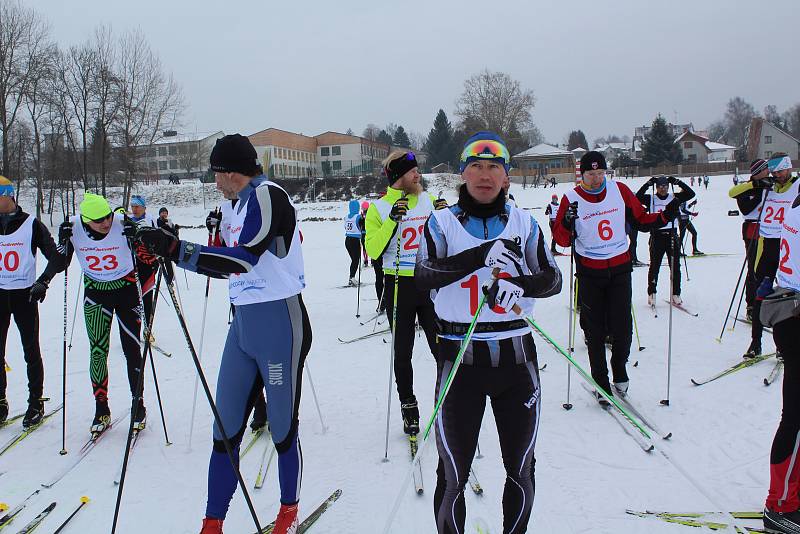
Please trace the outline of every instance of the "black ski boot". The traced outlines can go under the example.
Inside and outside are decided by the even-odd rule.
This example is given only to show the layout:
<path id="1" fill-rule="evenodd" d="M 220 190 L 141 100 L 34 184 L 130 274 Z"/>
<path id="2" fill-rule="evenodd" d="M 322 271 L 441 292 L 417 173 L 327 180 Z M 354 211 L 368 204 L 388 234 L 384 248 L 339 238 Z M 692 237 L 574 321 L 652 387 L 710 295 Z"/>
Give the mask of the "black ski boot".
<path id="1" fill-rule="evenodd" d="M 132 402 L 131 416 L 134 422 L 133 429 L 137 432 L 145 429 L 146 425 L 146 409 L 144 405 L 142 399 L 138 403 L 138 410 L 136 406 L 136 401 Z"/>
<path id="2" fill-rule="evenodd" d="M 409 435 L 417 435 L 419 432 L 419 412 L 416 398 L 413 395 L 401 401 L 401 411 L 405 433 Z"/>
<path id="3" fill-rule="evenodd" d="M 107 401 L 96 401 L 96 410 L 90 431 L 94 435 L 98 435 L 102 433 L 110 426 L 111 420 L 111 413 Z"/>
<path id="4" fill-rule="evenodd" d="M 253 417 L 250 424 L 250 427 L 253 432 L 264 429 L 268 424 L 266 407 L 266 403 L 262 392 L 256 400 L 253 410 Z"/>
<path id="5" fill-rule="evenodd" d="M 23 428 L 26 429 L 37 425 L 41 423 L 44 416 L 44 402 L 41 398 L 33 401 L 29 401 L 28 408 L 24 416 L 22 424 Z"/>
<path id="6" fill-rule="evenodd" d="M 0 401 L 0 425 L 6 422 L 9 412 L 9 406 L 8 402 L 6 398 L 2 398 Z"/>
<path id="7" fill-rule="evenodd" d="M 698 249 L 697 249 L 693 251 L 693 256 L 703 256 L 706 254 Z"/>
<path id="8" fill-rule="evenodd" d="M 763 516 L 763 521 L 764 527 L 767 532 L 779 534 L 787 533 L 792 534 L 800 533 L 800 511 L 788 512 L 783 513 L 779 512 L 775 512 L 768 509 L 764 509 Z"/>
<path id="9" fill-rule="evenodd" d="M 753 340 L 750 345 L 747 351 L 743 354 L 743 358 L 748 359 L 754 358 L 762 354 L 762 349 L 759 341 Z"/>

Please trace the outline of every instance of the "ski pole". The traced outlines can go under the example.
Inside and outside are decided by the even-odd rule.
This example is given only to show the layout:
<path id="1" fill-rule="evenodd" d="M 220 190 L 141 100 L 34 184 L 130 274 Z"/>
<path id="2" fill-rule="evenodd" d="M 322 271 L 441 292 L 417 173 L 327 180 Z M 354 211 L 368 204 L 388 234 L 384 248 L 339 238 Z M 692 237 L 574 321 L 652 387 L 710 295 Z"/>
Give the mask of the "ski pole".
<path id="1" fill-rule="evenodd" d="M 83 284 L 80 284 L 80 278 L 77 285 L 78 287 L 76 294 L 75 306 L 73 310 L 72 325 L 70 331 L 69 343 L 67 347 L 69 353 L 71 351 L 77 315 L 77 311 L 79 306 L 80 300 L 81 295 L 83 291 Z"/>
<path id="2" fill-rule="evenodd" d="M 327 432 L 327 428 L 324 422 L 317 396 L 316 390 L 314 386 L 308 362 L 304 361 L 304 366 L 311 389 L 314 400 L 322 428 L 323 434 Z"/>
<path id="3" fill-rule="evenodd" d="M 225 449 L 232 467 L 237 477 L 239 486 L 242 490 L 245 500 L 258 532 L 262 530 L 257 514 L 238 465 L 238 456 L 235 452 L 224 426 L 221 417 L 202 368 L 188 329 L 187 324 L 176 294 L 173 281 L 169 281 L 167 287 L 191 356 L 197 372 L 216 424 L 220 432 Z"/>
<path id="4" fill-rule="evenodd" d="M 578 297 L 580 289 L 579 281 L 575 277 L 575 286 L 574 297 L 572 301 L 572 306 L 571 313 L 573 317 L 573 322 L 570 335 L 570 341 L 569 346 L 572 354 L 574 353 L 575 347 L 576 325 L 578 321 Z"/>
<path id="5" fill-rule="evenodd" d="M 570 299 L 573 309 L 569 316 L 568 333 L 568 346 L 570 354 L 574 353 L 574 340 L 572 336 L 573 327 L 575 322 L 576 306 L 574 302 L 577 298 L 577 294 L 575 291 L 574 270 L 575 247 L 574 243 L 575 239 L 575 233 L 574 228 L 570 230 L 570 273 L 569 277 L 570 283 Z M 567 364 L 567 395 L 566 402 L 561 406 L 566 410 L 570 410 L 573 406 L 570 401 L 571 383 L 571 367 Z M 576 202 L 570 205 L 577 209 Z"/>
<path id="6" fill-rule="evenodd" d="M 169 439 L 160 390 L 153 356 L 152 351 L 152 343 L 148 346 L 150 363 L 153 376 L 154 385 L 157 397 L 165 440 L 165 445 L 168 446 L 172 444 Z M 154 320 L 157 302 L 158 302 L 159 290 L 162 277 L 161 270 L 159 270 L 156 284 L 153 304 L 150 317 L 148 319 L 147 330 L 152 333 L 152 328 Z"/>
<path id="7" fill-rule="evenodd" d="M 680 214 L 680 205 L 679 207 L 679 211 L 677 228 L 675 228 L 673 221 L 673 228 L 679 230 L 679 235 L 681 247 L 680 248 L 680 252 L 683 257 L 683 261 L 685 266 L 686 276 L 686 282 L 690 281 L 688 266 L 685 253 L 684 240 L 686 234 L 686 230 L 685 230 L 688 225 L 688 219 L 687 221 L 687 225 L 683 226 L 680 221 L 681 221 Z M 670 186 L 673 197 L 675 197 L 674 190 L 674 184 L 671 183 Z M 677 261 L 680 262 L 680 259 Z"/>
<path id="8" fill-rule="evenodd" d="M 422 440 L 422 445 L 418 448 L 415 456 L 412 460 L 410 469 L 408 469 L 405 477 L 384 527 L 384 534 L 388 534 L 399 509 L 402 498 L 411 480 L 414 471 L 425 451 L 430 441 L 427 439 L 432 425 L 446 397 L 453 379 L 459 367 L 465 351 L 468 347 L 477 323 L 480 314 L 486 301 L 486 294 L 484 293 L 481 298 L 477 309 L 473 317 L 470 325 L 461 344 L 459 351 L 453 363 L 452 367 L 442 388 L 439 392 L 439 396 L 433 412 L 428 420 Z M 495 268 L 494 272 L 499 273 L 499 269 Z"/>
<path id="9" fill-rule="evenodd" d="M 392 333 L 391 340 L 391 346 L 389 368 L 389 375 L 387 401 L 386 429 L 385 436 L 385 453 L 382 462 L 388 462 L 388 454 L 389 432 L 391 406 L 393 369 L 395 356 L 397 309 L 399 282 L 400 252 L 401 246 L 401 234 L 400 227 L 402 222 L 402 218 L 397 224 L 395 230 L 397 235 L 396 244 L 396 255 L 395 259 L 393 301 L 391 328 Z M 401 200 L 407 198 L 404 191 L 401 196 Z M 384 293 L 387 286 L 387 284 L 384 284 Z"/>
<path id="10" fill-rule="evenodd" d="M 80 499 L 80 504 L 67 518 L 57 529 L 53 534 L 59 534 L 67 525 L 72 519 L 90 500 L 88 496 L 82 496 Z"/>
<path id="11" fill-rule="evenodd" d="M 357 297 L 357 301 L 356 318 L 360 318 L 360 298 L 361 282 L 362 260 L 359 256 L 358 267 L 358 278 Z M 358 254 L 361 256 L 361 253 Z"/>
<path id="12" fill-rule="evenodd" d="M 67 331 L 68 309 L 68 273 L 69 267 L 67 266 L 64 271 L 64 287 L 63 310 L 63 328 L 62 351 L 62 420 L 62 448 L 59 452 L 60 455 L 66 455 L 68 452 L 66 448 L 66 415 L 67 363 Z M 65 258 L 69 253 L 69 247 L 70 241 L 65 242 Z"/>
<path id="13" fill-rule="evenodd" d="M 746 252 L 733 294 L 724 321 L 720 335 L 716 340 L 717 342 L 721 343 L 733 305 L 744 272 L 747 265 L 747 263 L 753 244 L 759 240 L 759 235 L 755 239 L 751 239 L 746 249 Z M 760 227 L 761 218 L 763 214 L 763 205 L 766 195 L 762 194 L 761 202 L 759 206 L 759 214 L 756 223 L 756 228 Z M 748 281 L 746 278 L 742 294 L 746 291 Z M 737 309 L 737 318 L 738 316 L 738 307 Z"/>
<path id="14" fill-rule="evenodd" d="M 140 323 L 143 327 L 145 342 L 137 377 L 127 437 L 116 500 L 111 534 L 115 533 L 119 517 L 119 513 L 130 454 L 130 448 L 133 437 L 135 421 L 142 402 L 142 395 L 144 383 L 144 370 L 151 348 L 151 333 L 144 310 L 143 293 L 139 273 L 133 238 L 128 238 L 128 245 L 131 251 L 134 277 L 138 298 Z M 157 286 L 160 282 L 162 274 L 162 269 L 159 269 Z"/>
<path id="15" fill-rule="evenodd" d="M 637 323 L 635 311 L 635 309 L 632 302 L 631 305 L 631 312 L 633 320 L 634 328 L 636 334 L 638 349 L 640 351 L 642 351 L 646 348 L 642 346 L 640 341 Z"/>
<path id="16" fill-rule="evenodd" d="M 671 256 L 670 261 L 670 300 L 668 320 L 668 336 L 667 361 L 666 398 L 661 400 L 660 404 L 666 406 L 670 405 L 671 368 L 672 358 L 672 340 L 673 312 L 674 304 L 672 301 L 675 289 L 674 282 L 675 263 L 678 258 L 676 257 L 678 253 L 676 248 L 674 227 L 670 239 Z"/>
<path id="17" fill-rule="evenodd" d="M 746 287 L 743 287 L 739 299 L 735 315 L 734 317 L 737 318 L 739 317 L 740 310 L 743 299 L 746 291 Z M 735 327 L 738 321 L 734 320 L 730 329 L 731 332 L 735 330 Z"/>
<path id="18" fill-rule="evenodd" d="M 205 334 L 205 329 L 208 305 L 211 276 L 206 276 L 206 282 L 201 325 L 201 330 L 198 357 L 199 361 L 202 361 L 202 357 Z M 187 450 L 191 451 L 194 424 L 195 418 L 199 380 L 199 376 L 196 376 L 194 385 L 192 407 L 190 421 L 190 426 L 187 446 Z M 212 233 L 209 229 L 208 236 L 208 246 L 212 246 Z M 219 208 L 217 207 L 214 212 L 218 212 Z M 219 231 L 218 225 L 216 231 Z"/>

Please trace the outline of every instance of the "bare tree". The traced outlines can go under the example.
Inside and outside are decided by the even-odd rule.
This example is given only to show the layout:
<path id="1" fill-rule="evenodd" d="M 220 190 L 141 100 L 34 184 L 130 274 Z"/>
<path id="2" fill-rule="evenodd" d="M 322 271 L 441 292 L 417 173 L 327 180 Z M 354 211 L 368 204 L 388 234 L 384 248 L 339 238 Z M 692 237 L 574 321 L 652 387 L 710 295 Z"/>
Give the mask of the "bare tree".
<path id="1" fill-rule="evenodd" d="M 120 80 L 115 71 L 117 66 L 118 54 L 117 48 L 112 36 L 111 28 L 107 26 L 100 26 L 95 30 L 94 39 L 92 43 L 96 62 L 96 68 L 94 73 L 93 86 L 94 105 L 96 114 L 96 135 L 100 141 L 98 148 L 99 152 L 98 171 L 101 183 L 101 195 L 106 196 L 107 165 L 110 154 L 110 147 L 107 142 L 110 129 L 117 116 L 120 103 L 119 93 L 120 89 Z"/>
<path id="2" fill-rule="evenodd" d="M 18 112 L 23 103 L 25 95 L 29 93 L 29 86 L 36 70 L 30 67 L 39 61 L 39 57 L 49 46 L 49 26 L 36 12 L 25 7 L 17 0 L 0 0 L 0 133 L 2 133 L 2 173 L 6 175 L 14 175 L 9 172 L 10 156 L 10 134 L 18 117 Z"/>
<path id="3" fill-rule="evenodd" d="M 746 141 L 745 132 L 752 120 L 757 114 L 753 106 L 740 97 L 734 97 L 728 101 L 724 119 L 726 127 L 726 132 L 725 136 L 727 143 L 737 147 L 743 147 Z"/>
<path id="4" fill-rule="evenodd" d="M 797 139 L 800 139 L 800 104 L 797 104 L 790 108 L 783 114 L 784 122 L 788 132 Z"/>
<path id="5" fill-rule="evenodd" d="M 362 138 L 363 137 L 371 141 L 375 141 L 377 138 L 381 130 L 377 125 L 371 123 L 367 125 L 362 134 Z"/>
<path id="6" fill-rule="evenodd" d="M 465 123 L 468 119 L 476 119 L 484 124 L 486 128 L 504 136 L 527 129 L 532 123 L 531 112 L 535 104 L 534 93 L 530 90 L 524 90 L 518 81 L 514 80 L 507 74 L 500 72 L 492 72 L 487 69 L 467 79 L 464 83 L 464 89 L 456 104 L 455 114 Z"/>
<path id="7" fill-rule="evenodd" d="M 179 163 L 182 168 L 186 170 L 187 178 L 195 169 L 202 168 L 207 164 L 210 154 L 210 146 L 202 141 L 193 141 L 184 144 L 180 147 L 179 156 Z"/>
<path id="8" fill-rule="evenodd" d="M 764 109 L 764 119 L 779 128 L 784 129 L 786 126 L 783 119 L 782 115 L 777 111 L 777 107 L 774 105 L 767 105 Z"/>
<path id="9" fill-rule="evenodd" d="M 119 103 L 114 131 L 119 149 L 121 164 L 125 174 L 125 186 L 123 192 L 123 203 L 127 206 L 133 181 L 140 168 L 139 160 L 143 150 L 157 140 L 162 131 L 175 126 L 184 108 L 182 92 L 172 76 L 164 74 L 160 61 L 153 52 L 140 31 L 134 31 L 122 36 L 119 46 L 119 66 L 118 73 L 120 80 Z"/>
<path id="10" fill-rule="evenodd" d="M 36 217 L 40 219 L 44 203 L 43 188 L 42 156 L 43 152 L 43 140 L 42 123 L 46 122 L 48 115 L 53 111 L 53 81 L 55 77 L 55 62 L 57 49 L 52 43 L 48 48 L 46 53 L 39 55 L 36 61 L 31 64 L 31 80 L 26 97 L 26 104 L 32 129 L 32 136 L 31 157 L 33 164 L 33 170 L 36 187 Z"/>

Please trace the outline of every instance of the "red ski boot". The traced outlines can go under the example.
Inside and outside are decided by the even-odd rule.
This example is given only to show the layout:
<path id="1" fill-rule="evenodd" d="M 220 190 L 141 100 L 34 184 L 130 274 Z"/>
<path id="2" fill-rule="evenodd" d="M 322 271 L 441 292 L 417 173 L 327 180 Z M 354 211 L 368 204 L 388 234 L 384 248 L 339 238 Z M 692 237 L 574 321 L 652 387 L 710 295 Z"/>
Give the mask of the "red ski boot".
<path id="1" fill-rule="evenodd" d="M 224 520 L 220 519 L 210 518 L 207 517 L 203 519 L 202 530 L 201 528 L 200 534 L 223 534 L 222 526 Z"/>
<path id="2" fill-rule="evenodd" d="M 298 503 L 291 505 L 282 504 L 279 511 L 272 534 L 296 534 L 298 529 Z"/>

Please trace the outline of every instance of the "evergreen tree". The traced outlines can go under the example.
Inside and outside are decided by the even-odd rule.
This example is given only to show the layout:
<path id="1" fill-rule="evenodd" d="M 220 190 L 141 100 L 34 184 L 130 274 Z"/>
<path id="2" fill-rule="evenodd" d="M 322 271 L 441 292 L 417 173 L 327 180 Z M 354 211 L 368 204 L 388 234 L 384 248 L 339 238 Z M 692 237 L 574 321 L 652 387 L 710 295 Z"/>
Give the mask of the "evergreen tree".
<path id="1" fill-rule="evenodd" d="M 393 145 L 401 147 L 410 147 L 411 142 L 407 134 L 401 125 L 396 128 L 393 139 Z"/>
<path id="2" fill-rule="evenodd" d="M 568 139 L 568 145 L 567 149 L 571 151 L 576 148 L 581 147 L 587 150 L 589 149 L 587 140 L 584 133 L 580 130 L 574 130 L 570 132 Z"/>
<path id="3" fill-rule="evenodd" d="M 452 163 L 453 155 L 453 128 L 444 111 L 440 109 L 437 114 L 432 128 L 429 133 L 425 142 L 424 149 L 429 155 L 428 161 L 434 166 L 443 163 Z"/>
<path id="4" fill-rule="evenodd" d="M 392 145 L 393 143 L 392 137 L 384 130 L 380 130 L 380 131 L 377 136 L 376 141 L 387 145 Z"/>
<path id="5" fill-rule="evenodd" d="M 651 167 L 662 165 L 679 164 L 682 160 L 682 154 L 672 135 L 667 126 L 666 120 L 659 114 L 653 122 L 649 134 L 645 139 L 642 146 L 643 153 L 642 164 L 646 167 Z"/>

